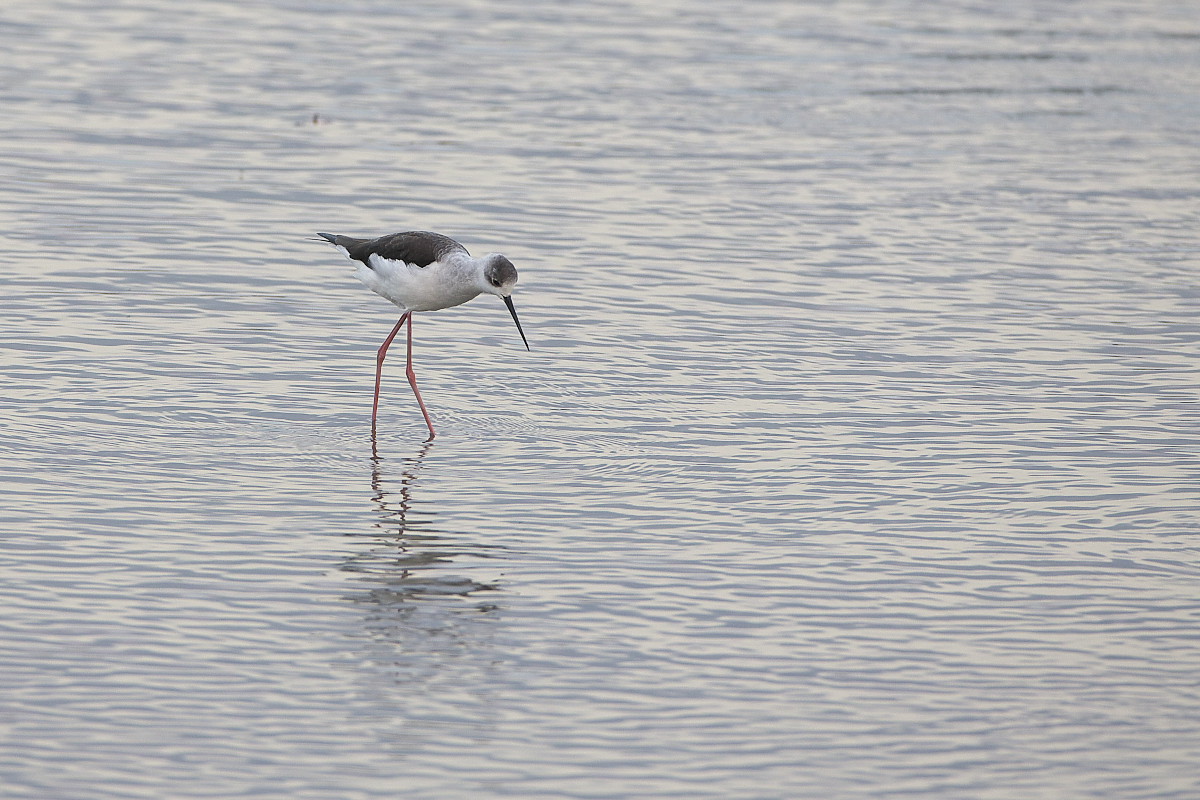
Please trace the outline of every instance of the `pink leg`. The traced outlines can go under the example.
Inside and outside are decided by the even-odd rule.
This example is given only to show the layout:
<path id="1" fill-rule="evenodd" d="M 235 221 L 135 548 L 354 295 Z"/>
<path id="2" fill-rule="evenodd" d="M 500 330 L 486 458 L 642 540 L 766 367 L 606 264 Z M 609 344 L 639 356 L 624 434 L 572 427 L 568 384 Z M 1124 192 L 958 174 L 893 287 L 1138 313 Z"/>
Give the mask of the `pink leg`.
<path id="1" fill-rule="evenodd" d="M 382 344 L 378 350 L 377 355 L 377 369 L 374 394 L 374 400 L 372 414 L 372 426 L 374 429 L 376 423 L 381 381 L 382 369 L 387 350 L 391 343 L 398 333 L 401 327 L 406 321 L 410 319 L 411 313 L 406 311 L 401 317 L 389 335 Z"/>
<path id="2" fill-rule="evenodd" d="M 412 325 L 411 312 L 408 316 L 407 345 L 407 357 L 406 372 L 408 379 L 428 427 L 431 436 L 425 441 L 432 441 L 436 435 L 429 415 L 418 389 L 412 364 L 412 336 L 411 329 Z"/>

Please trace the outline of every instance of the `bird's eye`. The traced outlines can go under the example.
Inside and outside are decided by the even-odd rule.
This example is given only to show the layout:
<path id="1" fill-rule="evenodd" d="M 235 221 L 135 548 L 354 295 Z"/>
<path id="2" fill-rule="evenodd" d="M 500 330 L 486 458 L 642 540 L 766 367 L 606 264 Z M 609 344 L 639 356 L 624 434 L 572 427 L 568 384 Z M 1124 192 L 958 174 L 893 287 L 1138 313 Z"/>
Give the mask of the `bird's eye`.
<path id="1" fill-rule="evenodd" d="M 498 279 L 494 278 L 489 282 L 495 287 L 500 287 L 501 283 Z"/>

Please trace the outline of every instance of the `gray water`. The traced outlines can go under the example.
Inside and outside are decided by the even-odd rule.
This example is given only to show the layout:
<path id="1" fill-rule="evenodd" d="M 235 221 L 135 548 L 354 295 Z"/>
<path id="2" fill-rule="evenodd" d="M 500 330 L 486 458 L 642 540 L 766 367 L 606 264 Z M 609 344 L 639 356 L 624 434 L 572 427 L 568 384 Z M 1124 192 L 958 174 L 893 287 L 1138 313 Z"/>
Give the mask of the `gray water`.
<path id="1" fill-rule="evenodd" d="M 1194 2 L 996 3 L 428 2 L 8 0 L 0 14 L 0 236 L 0 515 L 0 796 L 7 798 L 1194 798 L 1200 796 L 1200 146 L 1200 11 Z M 375 351 L 398 312 L 355 281 L 350 263 L 311 236 L 318 230 L 365 236 L 417 228 L 446 232 L 477 253 L 505 252 L 522 273 L 515 300 L 533 349 L 528 353 L 496 297 L 416 318 L 414 360 L 439 436 L 429 445 L 397 348 L 387 366 L 377 437 L 369 423 Z"/>

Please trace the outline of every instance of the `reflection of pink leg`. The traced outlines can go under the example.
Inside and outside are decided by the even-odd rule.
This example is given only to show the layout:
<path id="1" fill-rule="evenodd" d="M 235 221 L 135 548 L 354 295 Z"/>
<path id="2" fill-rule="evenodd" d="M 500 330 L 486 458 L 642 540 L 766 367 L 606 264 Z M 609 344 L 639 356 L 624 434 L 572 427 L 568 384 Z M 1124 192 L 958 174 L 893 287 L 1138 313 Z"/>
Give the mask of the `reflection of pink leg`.
<path id="1" fill-rule="evenodd" d="M 393 340 L 399 331 L 401 327 L 411 316 L 411 312 L 406 312 L 401 317 L 389 335 L 382 344 L 378 350 L 377 355 L 377 371 L 375 384 L 373 410 L 372 411 L 372 427 L 375 427 L 379 400 L 382 369 L 387 350 Z"/>
<path id="2" fill-rule="evenodd" d="M 412 319 L 411 314 L 405 315 L 408 317 L 407 334 L 407 362 L 406 373 L 423 415 L 429 429 L 430 435 L 426 441 L 432 441 L 436 435 L 429 415 L 418 389 L 412 364 Z"/>

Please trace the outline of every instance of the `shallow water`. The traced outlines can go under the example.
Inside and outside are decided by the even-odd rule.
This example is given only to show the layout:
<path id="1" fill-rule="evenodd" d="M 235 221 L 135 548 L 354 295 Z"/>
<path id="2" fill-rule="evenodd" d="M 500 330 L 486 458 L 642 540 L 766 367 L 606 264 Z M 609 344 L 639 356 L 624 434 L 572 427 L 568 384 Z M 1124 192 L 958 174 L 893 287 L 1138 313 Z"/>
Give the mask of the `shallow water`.
<path id="1" fill-rule="evenodd" d="M 572 4 L 231 2 L 15 3 L 0 11 L 4 246 L 1 325 L 0 776 L 6 798 L 244 797 L 1189 798 L 1200 795 L 1200 497 L 1198 256 L 1200 16 L 1190 3 L 1034 4 L 1014 12 L 961 3 Z M 516 302 L 533 348 L 529 353 L 494 297 L 415 320 L 415 364 L 440 436 L 429 445 L 398 356 L 388 363 L 378 436 L 369 425 L 374 351 L 396 316 L 313 231 L 374 235 L 416 227 L 453 234 L 477 254 L 502 250 L 522 271 Z"/>

